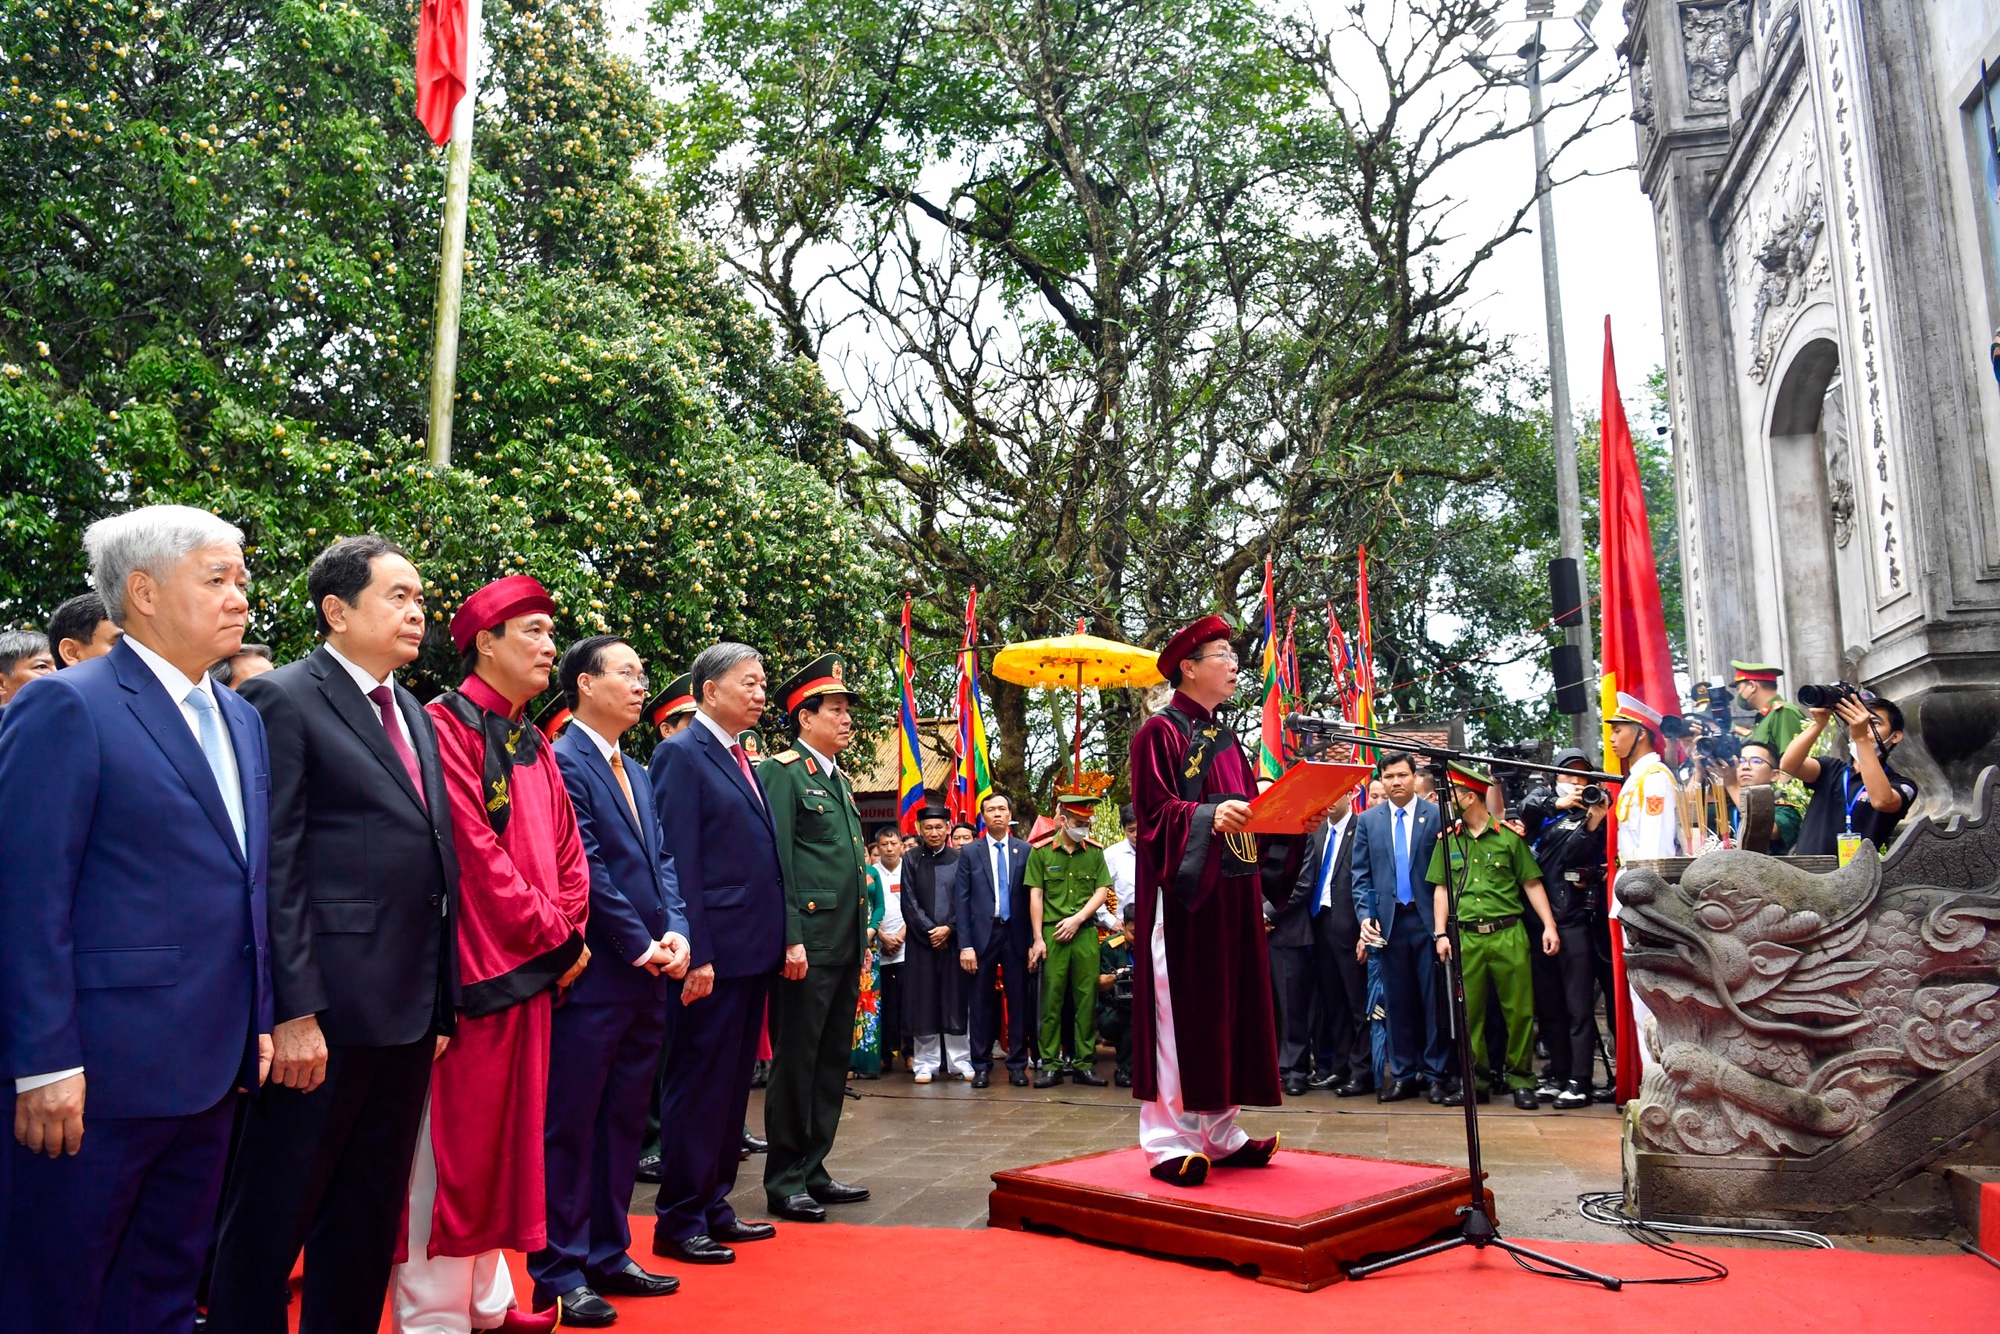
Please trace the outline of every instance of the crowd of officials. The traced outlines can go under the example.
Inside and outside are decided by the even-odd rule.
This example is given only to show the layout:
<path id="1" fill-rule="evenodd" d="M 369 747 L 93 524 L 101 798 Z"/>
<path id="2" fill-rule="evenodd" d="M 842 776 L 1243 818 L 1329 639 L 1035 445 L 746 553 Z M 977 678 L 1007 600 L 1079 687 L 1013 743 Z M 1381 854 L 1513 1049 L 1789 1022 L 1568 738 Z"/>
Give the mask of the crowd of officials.
<path id="1" fill-rule="evenodd" d="M 243 639 L 249 610 L 240 531 L 205 511 L 156 505 L 94 524 L 86 537 L 95 589 L 62 604 L 44 634 L 0 634 L 0 1072 L 14 1081 L 14 1141 L 0 1165 L 0 1306 L 28 1329 L 283 1331 L 293 1266 L 304 1252 L 303 1329 L 372 1331 L 385 1304 L 410 1334 L 611 1324 L 609 1296 L 664 1297 L 680 1283 L 635 1261 L 626 1217 L 636 1178 L 660 1182 L 651 1252 L 680 1265 L 720 1265 L 777 1230 L 730 1207 L 739 1164 L 761 1150 L 770 1215 L 808 1224 L 869 1194 L 826 1171 L 848 1081 L 896 1071 L 990 1087 L 998 1063 L 1012 1086 L 1100 1085 L 1099 1042 L 1112 1047 L 1116 1084 L 1133 1084 L 1135 813 L 1108 847 L 1092 836 L 1096 799 L 1072 794 L 1026 831 L 996 793 L 973 825 L 926 806 L 914 834 L 864 829 L 842 761 L 860 699 L 836 654 L 794 665 L 774 690 L 755 648 L 717 643 L 662 689 L 622 636 L 554 643 L 554 600 L 528 575 L 499 579 L 471 595 L 449 622 L 463 682 L 422 706 L 395 678 L 420 652 L 428 625 L 420 571 L 383 538 L 343 538 L 314 560 L 306 581 L 321 645 L 292 664 Z M 1742 836 L 1747 789 L 1795 779 L 1808 794 L 1778 849 L 1845 856 L 1886 840 L 1917 794 L 1887 763 L 1903 726 L 1895 705 L 1852 691 L 1803 716 L 1776 696 L 1773 669 L 1738 663 L 1739 692 L 1756 717 L 1726 776 L 1668 761 L 1661 715 L 1626 695 L 1609 723 L 1627 779 L 1613 804 L 1576 750 L 1510 813 L 1493 775 L 1466 764 L 1436 775 L 1402 752 L 1380 753 L 1365 802 L 1344 799 L 1261 887 L 1282 1092 L 1454 1103 L 1504 1090 L 1523 1110 L 1603 1101 L 1598 1011 L 1611 994 L 1606 833 L 1626 860 L 1696 851 Z M 1456 910 L 1478 1088 L 1460 1086 L 1441 1001 Z M 1812 753 L 1833 717 L 1846 726 L 1854 759 Z M 502 1253 L 525 1251 L 534 1290 L 517 1298 Z M 537 726 L 526 708 L 554 682 L 563 715 Z M 758 728 L 775 702 L 788 744 L 766 754 Z M 763 1138 L 746 1124 L 751 1086 L 765 1085 Z M 623 749 L 641 728 L 657 740 L 646 766 Z M 1150 984 L 1165 989 L 1156 917 Z"/>

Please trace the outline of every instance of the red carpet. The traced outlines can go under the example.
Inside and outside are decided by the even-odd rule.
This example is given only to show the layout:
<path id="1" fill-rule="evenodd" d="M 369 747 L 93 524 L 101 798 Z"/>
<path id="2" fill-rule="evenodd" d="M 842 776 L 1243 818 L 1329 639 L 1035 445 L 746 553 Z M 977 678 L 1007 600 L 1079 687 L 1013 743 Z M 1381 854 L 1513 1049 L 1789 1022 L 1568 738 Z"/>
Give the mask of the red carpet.
<path id="1" fill-rule="evenodd" d="M 1128 1192 L 1287 1219 L 1304 1217 L 1447 1175 L 1437 1166 L 1312 1153 L 1281 1153 L 1260 1170 L 1214 1169 L 1198 1192 L 1161 1182 L 1150 1175 L 1144 1151 L 1135 1147 L 1026 1169 L 1025 1175 L 1061 1180 L 1078 1185 Z"/>
<path id="2" fill-rule="evenodd" d="M 781 1224 L 779 1238 L 740 1247 L 733 1267 L 677 1269 L 684 1288 L 669 1299 L 619 1300 L 623 1334 L 683 1334 L 689 1330 L 803 1331 L 845 1327 L 885 1333 L 1011 1334 L 1018 1331 L 1106 1334 L 1324 1327 L 1329 1320 L 1354 1328 L 1550 1327 L 1683 1334 L 1770 1334 L 1774 1331 L 1839 1331 L 1843 1334 L 1990 1334 L 2000 1326 L 2000 1271 L 1973 1257 L 1914 1257 L 1819 1251 L 1714 1250 L 1733 1273 L 1720 1282 L 1690 1287 L 1638 1287 L 1619 1293 L 1527 1275 L 1502 1255 L 1459 1252 L 1356 1283 L 1343 1283 L 1309 1294 L 1275 1289 L 1232 1274 L 1058 1238 L 998 1230 Z M 1638 1245 L 1543 1243 L 1541 1249 L 1627 1278 L 1686 1272 Z M 650 1236 L 651 1217 L 635 1221 L 635 1235 Z M 528 1285 L 515 1256 L 515 1280 L 525 1298 Z"/>

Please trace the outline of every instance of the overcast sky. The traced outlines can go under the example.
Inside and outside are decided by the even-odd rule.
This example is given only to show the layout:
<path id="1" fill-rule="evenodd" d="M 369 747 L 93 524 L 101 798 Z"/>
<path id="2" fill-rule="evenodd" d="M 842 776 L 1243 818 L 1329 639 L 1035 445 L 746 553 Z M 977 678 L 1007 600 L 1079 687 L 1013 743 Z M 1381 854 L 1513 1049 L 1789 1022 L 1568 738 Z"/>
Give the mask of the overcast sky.
<path id="1" fill-rule="evenodd" d="M 1643 417 L 1639 399 L 1647 373 L 1664 361 L 1660 299 L 1650 204 L 1639 188 L 1628 91 L 1616 91 L 1609 124 L 1569 151 L 1566 169 L 1605 173 L 1563 185 L 1554 199 L 1572 405 L 1580 419 L 1599 408 L 1605 317 L 1612 317 L 1623 396 L 1633 417 Z M 1467 315 L 1499 338 L 1509 339 L 1524 364 L 1544 365 L 1548 356 L 1540 249 L 1531 212 L 1529 232 L 1510 241 L 1481 270 Z M 1462 202 L 1464 230 L 1469 235 L 1491 228 L 1521 204 L 1533 185 L 1532 147 L 1526 135 L 1488 149 L 1453 176 L 1449 188 Z M 1591 28 L 1600 48 L 1569 80 L 1567 87 L 1586 87 L 1617 73 L 1615 50 L 1625 33 L 1617 6 L 1612 4 L 1596 15 Z M 646 0 L 604 0 L 614 43 L 637 57 L 643 55 Z M 1551 140 L 1560 139 L 1570 127 L 1552 116 Z M 1558 0 L 1557 13 L 1575 13 L 1576 0 Z M 1306 0 L 1308 5 L 1326 5 L 1333 0 Z"/>

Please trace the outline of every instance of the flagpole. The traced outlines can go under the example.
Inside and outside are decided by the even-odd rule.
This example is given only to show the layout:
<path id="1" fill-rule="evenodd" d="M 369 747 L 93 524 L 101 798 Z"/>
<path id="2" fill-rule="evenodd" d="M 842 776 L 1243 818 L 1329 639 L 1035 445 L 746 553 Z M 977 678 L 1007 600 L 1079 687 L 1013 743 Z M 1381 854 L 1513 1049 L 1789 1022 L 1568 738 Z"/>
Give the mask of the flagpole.
<path id="1" fill-rule="evenodd" d="M 481 62 L 481 0 L 466 0 L 467 42 L 467 88 L 455 109 L 447 159 L 447 182 L 443 218 L 438 288 L 434 322 L 434 342 L 430 401 L 428 453 L 432 468 L 450 468 L 457 360 L 464 271 L 473 114 Z"/>

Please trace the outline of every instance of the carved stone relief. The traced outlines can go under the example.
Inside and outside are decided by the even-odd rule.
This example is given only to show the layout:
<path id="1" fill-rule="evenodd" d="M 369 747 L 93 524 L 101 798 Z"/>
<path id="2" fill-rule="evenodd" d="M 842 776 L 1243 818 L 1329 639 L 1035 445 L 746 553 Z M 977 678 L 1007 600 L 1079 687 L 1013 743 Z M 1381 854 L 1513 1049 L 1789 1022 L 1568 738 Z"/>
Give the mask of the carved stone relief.
<path id="1" fill-rule="evenodd" d="M 1853 536 L 1856 505 L 1856 495 L 1848 449 L 1844 387 L 1837 375 L 1827 388 L 1822 401 L 1820 417 L 1820 434 L 1828 484 L 1829 509 L 1836 546 L 1845 549 Z"/>
<path id="2" fill-rule="evenodd" d="M 1694 103 L 1721 104 L 1728 102 L 1727 84 L 1739 54 L 1750 39 L 1750 0 L 1724 0 L 1720 3 L 1682 3 L 1680 14 L 1689 97 Z"/>
<path id="3" fill-rule="evenodd" d="M 1643 1147 L 1676 1154 L 1778 1156 L 1813 1154 L 1865 1124 L 1906 1090 L 1952 1072 L 2000 1040 L 2000 882 L 1969 891 L 1940 884 L 1885 884 L 1884 863 L 1866 848 L 1846 868 L 1822 875 L 1755 853 L 1727 849 L 1697 858 L 1674 885 L 1648 869 L 1629 868 L 1617 878 L 1628 975 L 1651 1016 L 1644 1039 L 1659 1062 L 1645 1074 L 1634 1121 L 1634 1136 Z"/>
<path id="4" fill-rule="evenodd" d="M 1650 129 L 1654 125 L 1655 115 L 1654 91 L 1651 63 L 1643 53 L 1636 53 L 1632 59 L 1631 74 L 1634 108 L 1632 119 Z"/>
<path id="5" fill-rule="evenodd" d="M 1802 305 L 1810 292 L 1824 285 L 1830 273 L 1830 258 L 1821 241 L 1826 225 L 1824 192 L 1814 140 L 1808 134 L 1797 150 L 1776 160 L 1771 169 L 1772 184 L 1753 210 L 1742 245 L 1743 264 L 1732 267 L 1749 289 L 1747 373 L 1759 384 L 1767 381 L 1788 324 L 1787 313 Z"/>

